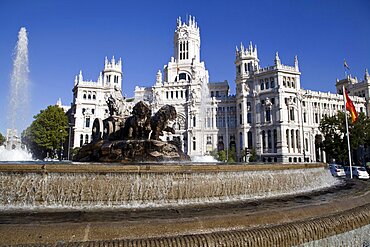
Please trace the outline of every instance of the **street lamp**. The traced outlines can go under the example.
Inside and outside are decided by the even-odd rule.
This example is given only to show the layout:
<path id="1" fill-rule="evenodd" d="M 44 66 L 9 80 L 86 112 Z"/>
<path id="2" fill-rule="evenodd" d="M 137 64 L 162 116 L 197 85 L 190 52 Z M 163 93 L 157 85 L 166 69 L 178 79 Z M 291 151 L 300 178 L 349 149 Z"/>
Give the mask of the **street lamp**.
<path id="1" fill-rule="evenodd" d="M 68 139 L 68 144 L 67 157 L 69 161 L 70 159 L 70 151 L 71 135 L 71 130 L 73 126 L 73 125 L 72 123 L 68 123 L 69 132 Z"/>
<path id="2" fill-rule="evenodd" d="M 303 162 L 307 161 L 306 160 L 305 149 L 305 144 L 304 131 L 304 127 L 303 123 L 304 125 L 303 112 L 303 96 L 307 95 L 305 94 L 299 94 L 300 98 L 299 96 L 298 98 L 300 102 L 301 112 L 301 123 L 302 137 L 302 141 L 303 157 Z"/>

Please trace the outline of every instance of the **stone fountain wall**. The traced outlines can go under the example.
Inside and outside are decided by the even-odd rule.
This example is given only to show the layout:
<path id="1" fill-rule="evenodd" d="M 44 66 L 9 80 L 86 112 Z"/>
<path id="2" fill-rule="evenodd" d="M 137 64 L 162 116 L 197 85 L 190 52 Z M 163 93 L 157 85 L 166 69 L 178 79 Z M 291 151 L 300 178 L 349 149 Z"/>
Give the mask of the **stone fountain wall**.
<path id="1" fill-rule="evenodd" d="M 113 206 L 130 208 L 139 207 L 158 207 L 162 206 L 213 203 L 271 197 L 317 190 L 334 185 L 338 182 L 322 167 L 314 165 L 306 168 L 289 166 L 284 168 L 276 166 L 276 169 L 268 170 L 266 166 L 255 167 L 247 166 L 222 166 L 218 165 L 208 166 L 134 166 L 122 168 L 124 166 L 91 166 L 87 170 L 86 166 L 49 166 L 45 166 L 26 169 L 24 165 L 12 170 L 0 169 L 0 207 L 4 209 L 41 207 L 50 208 L 58 207 L 65 208 L 83 208 L 109 207 Z"/>

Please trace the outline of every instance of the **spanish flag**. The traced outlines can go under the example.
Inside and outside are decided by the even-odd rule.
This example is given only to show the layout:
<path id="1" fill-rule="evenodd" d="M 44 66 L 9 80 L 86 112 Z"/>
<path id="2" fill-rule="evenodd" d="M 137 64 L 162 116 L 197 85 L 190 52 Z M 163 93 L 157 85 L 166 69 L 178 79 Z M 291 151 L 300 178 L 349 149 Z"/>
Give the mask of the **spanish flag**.
<path id="1" fill-rule="evenodd" d="M 345 95 L 346 109 L 347 110 L 349 111 L 351 115 L 353 125 L 357 120 L 358 118 L 358 114 L 353 104 L 353 103 L 349 97 L 346 90 L 344 90 Z"/>

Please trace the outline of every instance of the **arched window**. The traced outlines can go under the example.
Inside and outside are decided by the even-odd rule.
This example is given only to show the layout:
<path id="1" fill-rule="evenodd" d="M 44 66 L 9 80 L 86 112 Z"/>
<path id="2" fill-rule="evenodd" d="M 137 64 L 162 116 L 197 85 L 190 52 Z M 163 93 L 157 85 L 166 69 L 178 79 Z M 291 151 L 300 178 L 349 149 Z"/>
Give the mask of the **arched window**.
<path id="1" fill-rule="evenodd" d="M 270 80 L 270 88 L 275 88 L 275 85 L 274 78 L 271 77 Z"/>
<path id="2" fill-rule="evenodd" d="M 87 97 L 87 95 L 85 91 L 83 94 L 83 99 L 86 99 Z"/>
<path id="3" fill-rule="evenodd" d="M 289 130 L 286 130 L 286 140 L 288 151 L 290 149 L 289 140 Z"/>
<path id="4" fill-rule="evenodd" d="M 265 131 L 262 131 L 262 143 L 263 149 L 266 149 L 266 136 Z"/>
<path id="5" fill-rule="evenodd" d="M 268 135 L 267 133 L 268 141 L 268 148 L 271 149 L 272 147 L 272 139 L 271 130 L 268 130 Z"/>
<path id="6" fill-rule="evenodd" d="M 252 132 L 250 131 L 249 130 L 247 134 L 248 138 L 248 148 L 251 149 L 253 145 Z"/>
<path id="7" fill-rule="evenodd" d="M 87 133 L 85 136 L 85 144 L 87 144 L 89 139 L 89 135 Z"/>
<path id="8" fill-rule="evenodd" d="M 179 76 L 179 80 L 186 80 L 187 76 L 186 77 L 186 73 L 180 73 Z"/>
<path id="9" fill-rule="evenodd" d="M 81 134 L 80 137 L 80 147 L 84 146 L 83 145 L 83 134 Z"/>
<path id="10" fill-rule="evenodd" d="M 264 90 L 264 82 L 262 82 L 260 86 L 261 86 L 261 90 Z"/>
<path id="11" fill-rule="evenodd" d="M 270 108 L 267 108 L 266 111 L 266 117 L 265 115 L 266 122 L 271 122 L 271 112 Z"/>
<path id="12" fill-rule="evenodd" d="M 96 93 L 94 91 L 93 96 L 93 100 L 96 100 Z"/>

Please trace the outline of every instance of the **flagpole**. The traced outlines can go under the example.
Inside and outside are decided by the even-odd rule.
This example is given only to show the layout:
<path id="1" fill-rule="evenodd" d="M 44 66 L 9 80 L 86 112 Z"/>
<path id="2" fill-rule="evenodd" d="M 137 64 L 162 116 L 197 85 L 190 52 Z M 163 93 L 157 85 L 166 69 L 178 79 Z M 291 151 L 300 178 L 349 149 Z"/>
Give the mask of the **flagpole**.
<path id="1" fill-rule="evenodd" d="M 343 90 L 344 106 L 344 110 L 346 126 L 347 137 L 348 153 L 349 157 L 350 171 L 350 176 L 351 180 L 353 178 L 352 169 L 351 151 L 350 147 L 349 132 L 348 123 L 346 105 L 346 93 L 344 85 L 343 86 Z"/>

